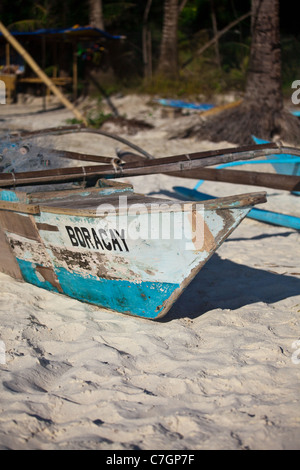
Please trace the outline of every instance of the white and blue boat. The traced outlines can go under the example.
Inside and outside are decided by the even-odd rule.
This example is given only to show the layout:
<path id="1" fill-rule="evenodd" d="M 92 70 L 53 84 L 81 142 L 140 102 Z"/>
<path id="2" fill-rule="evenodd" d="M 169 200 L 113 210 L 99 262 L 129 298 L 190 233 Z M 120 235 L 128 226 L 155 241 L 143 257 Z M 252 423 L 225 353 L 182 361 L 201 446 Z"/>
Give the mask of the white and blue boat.
<path id="1" fill-rule="evenodd" d="M 135 157 L 128 160 L 112 159 L 109 165 L 99 165 L 71 167 L 16 173 L 12 171 L 0 174 L 0 271 L 20 280 L 51 291 L 118 312 L 154 320 L 163 317 L 212 255 L 248 214 L 255 205 L 266 201 L 266 192 L 257 192 L 214 199 L 182 201 L 155 198 L 135 193 L 131 184 L 117 181 L 118 178 L 161 173 L 174 174 L 203 167 L 253 159 L 257 157 L 281 153 L 282 149 L 272 143 L 229 149 L 223 149 L 159 158 L 150 158 L 143 162 Z M 108 157 L 63 153 L 62 157 L 106 163 Z M 62 130 L 58 128 L 46 132 L 56 133 Z M 92 132 L 81 127 L 78 132 Z M 296 154 L 300 155 L 300 149 L 292 149 Z"/>
<path id="2" fill-rule="evenodd" d="M 153 198 L 134 193 L 131 185 L 111 180 L 99 180 L 95 187 L 34 192 L 3 188 L 0 193 L 0 271 L 18 279 L 42 288 L 108 309 L 149 319 L 157 319 L 164 316 L 186 287 L 212 255 L 243 219 L 256 203 L 265 202 L 265 193 L 254 193 L 227 197 L 195 203 Z"/>

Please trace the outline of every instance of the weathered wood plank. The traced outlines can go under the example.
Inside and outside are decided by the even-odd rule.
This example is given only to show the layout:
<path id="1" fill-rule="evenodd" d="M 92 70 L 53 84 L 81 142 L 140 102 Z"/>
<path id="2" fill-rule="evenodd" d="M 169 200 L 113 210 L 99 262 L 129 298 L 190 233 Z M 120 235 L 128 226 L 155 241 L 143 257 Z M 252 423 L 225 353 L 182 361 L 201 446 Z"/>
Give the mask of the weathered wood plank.
<path id="1" fill-rule="evenodd" d="M 27 214 L 25 215 L 14 212 L 8 211 L 1 211 L 1 225 L 4 230 L 21 236 L 30 239 L 38 241 L 41 240 L 39 236 L 38 231 L 32 221 Z"/>
<path id="2" fill-rule="evenodd" d="M 5 210 L 30 214 L 37 214 L 40 212 L 39 207 L 38 205 L 25 204 L 16 202 L 2 201 L 0 201 L 0 210 L 4 209 Z"/>
<path id="3" fill-rule="evenodd" d="M 2 228 L 1 217 L 1 211 L 0 214 L 0 271 L 16 279 L 21 280 L 23 279 L 19 266 L 12 252 L 9 244 L 5 236 L 5 234 Z"/>
<path id="4" fill-rule="evenodd" d="M 197 169 L 192 171 L 188 170 L 186 171 L 169 173 L 170 175 L 185 178 L 227 182 L 235 184 L 241 184 L 265 187 L 290 191 L 300 191 L 300 176 L 275 174 L 275 173 L 256 172 L 245 170 L 213 169 L 215 168 L 205 168 L 203 169 Z"/>
<path id="5" fill-rule="evenodd" d="M 173 212 L 189 210 L 194 211 L 196 203 L 177 201 L 173 201 L 168 199 L 154 198 L 134 194 L 133 196 L 129 195 L 125 206 L 119 206 L 119 197 L 112 197 L 101 200 L 101 204 L 112 206 L 112 211 L 116 214 L 127 213 L 132 204 L 139 204 L 139 213 L 148 212 L 167 212 L 171 210 Z M 254 192 L 220 198 L 213 200 L 209 200 L 199 201 L 198 204 L 202 204 L 204 208 L 208 210 L 223 209 L 229 209 L 234 202 L 236 208 L 254 204 L 258 204 L 266 202 L 266 192 Z M 99 209 L 99 200 L 88 203 L 83 203 L 79 205 L 70 204 L 66 199 L 65 203 L 61 200 L 59 204 L 51 204 L 51 202 L 40 206 L 41 212 L 62 214 L 87 216 L 90 217 L 100 216 Z"/>

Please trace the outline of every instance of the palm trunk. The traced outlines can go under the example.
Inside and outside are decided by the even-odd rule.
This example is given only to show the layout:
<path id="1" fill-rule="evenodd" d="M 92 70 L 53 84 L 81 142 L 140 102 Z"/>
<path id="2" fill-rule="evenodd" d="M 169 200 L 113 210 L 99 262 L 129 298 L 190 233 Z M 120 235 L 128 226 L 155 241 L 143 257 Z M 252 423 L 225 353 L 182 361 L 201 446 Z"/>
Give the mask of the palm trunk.
<path id="1" fill-rule="evenodd" d="M 252 15 L 251 19 L 252 27 L 252 38 L 250 58 L 250 63 L 248 73 L 245 100 L 250 105 L 261 106 L 265 106 L 271 111 L 281 112 L 283 105 L 283 100 L 281 88 L 281 52 L 280 41 L 279 18 L 279 0 L 252 0 Z"/>
<path id="2" fill-rule="evenodd" d="M 103 12 L 102 9 L 102 0 L 89 0 L 89 20 L 90 26 L 98 28 L 102 30 L 104 30 Z"/>
<path id="3" fill-rule="evenodd" d="M 163 75 L 170 78 L 176 78 L 178 74 L 178 52 L 177 39 L 178 19 L 179 9 L 178 4 L 178 0 L 165 0 L 164 7 L 164 17 L 163 30 L 160 55 L 158 67 L 158 74 Z"/>

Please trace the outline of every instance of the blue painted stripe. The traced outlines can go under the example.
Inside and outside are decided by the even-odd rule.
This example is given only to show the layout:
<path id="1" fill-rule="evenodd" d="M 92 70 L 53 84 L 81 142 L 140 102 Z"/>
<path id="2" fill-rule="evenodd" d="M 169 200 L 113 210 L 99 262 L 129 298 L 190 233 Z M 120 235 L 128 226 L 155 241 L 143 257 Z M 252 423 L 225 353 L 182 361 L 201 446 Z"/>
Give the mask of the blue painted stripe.
<path id="1" fill-rule="evenodd" d="M 20 200 L 16 193 L 14 191 L 6 190 L 1 190 L 0 193 L 0 200 L 4 201 L 13 202 L 19 202 Z"/>
<path id="2" fill-rule="evenodd" d="M 210 110 L 216 106 L 212 104 L 202 103 L 199 104 L 195 103 L 191 103 L 180 100 L 168 99 L 157 99 L 159 100 L 155 100 L 162 105 L 171 107 L 180 108 L 194 109 L 202 111 Z"/>
<path id="3" fill-rule="evenodd" d="M 53 292 L 58 292 L 57 288 L 55 288 L 52 284 L 47 281 L 43 281 L 37 276 L 36 271 L 36 267 L 37 265 L 35 263 L 20 259 L 21 258 L 16 258 L 23 276 L 24 280 L 29 283 Z"/>
<path id="4" fill-rule="evenodd" d="M 271 224 L 294 229 L 296 230 L 300 230 L 300 218 L 292 215 L 277 213 L 272 211 L 262 210 L 264 209 L 253 208 L 248 215 L 249 218 Z"/>
<path id="5" fill-rule="evenodd" d="M 122 280 L 100 278 L 90 275 L 84 277 L 80 274 L 56 267 L 55 272 L 64 294 L 75 299 L 120 312 L 134 315 L 151 319 L 155 319 L 163 309 L 163 304 L 179 286 L 179 284 L 171 283 L 149 282 L 144 281 L 139 283 Z M 48 290 L 57 292 L 59 291 L 47 281 L 43 282 L 37 277 L 35 269 L 36 264 L 23 260 L 17 258 L 22 273 L 25 280 L 30 283 Z"/>

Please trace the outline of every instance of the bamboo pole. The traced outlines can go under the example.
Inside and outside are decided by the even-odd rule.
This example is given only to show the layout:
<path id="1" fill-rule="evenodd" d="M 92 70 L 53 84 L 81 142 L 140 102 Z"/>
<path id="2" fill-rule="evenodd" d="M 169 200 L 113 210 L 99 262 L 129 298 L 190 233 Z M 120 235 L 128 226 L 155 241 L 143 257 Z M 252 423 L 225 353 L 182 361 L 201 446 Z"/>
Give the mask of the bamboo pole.
<path id="1" fill-rule="evenodd" d="M 0 21 L 0 30 L 5 38 L 17 51 L 24 59 L 32 69 L 38 76 L 47 86 L 59 99 L 65 107 L 72 111 L 76 118 L 81 121 L 87 126 L 87 121 L 85 118 L 62 93 L 55 85 L 47 75 L 43 72 L 39 66 L 31 56 L 7 29 Z"/>
<path id="2" fill-rule="evenodd" d="M 127 163 L 135 161 L 143 161 L 145 158 L 145 156 L 135 154 L 129 151 L 122 151 L 118 150 L 116 157 L 105 156 L 69 151 L 48 148 L 37 146 L 33 146 L 29 148 L 32 155 L 42 155 L 46 158 L 56 157 L 85 162 L 107 163 L 114 165 L 120 165 L 126 162 Z"/>
<path id="3" fill-rule="evenodd" d="M 26 185 L 53 183 L 82 180 L 95 182 L 100 178 L 117 178 L 164 173 L 175 173 L 194 170 L 202 167 L 217 165 L 224 163 L 241 160 L 247 160 L 262 156 L 279 153 L 291 153 L 300 155 L 300 149 L 285 147 L 278 148 L 273 142 L 269 144 L 247 146 L 235 148 L 201 152 L 159 158 L 150 160 L 129 162 L 122 165 L 99 165 L 79 167 L 74 167 L 16 173 L 4 173 L 0 175 L 0 187 L 14 187 Z"/>
<path id="4" fill-rule="evenodd" d="M 191 171 L 186 171 L 170 173 L 169 175 L 183 178 L 198 179 L 212 181 L 226 182 L 236 184 L 250 185 L 290 191 L 300 191 L 300 176 L 292 175 L 284 175 L 272 173 L 258 172 L 249 171 L 207 168 L 202 168 Z"/>

